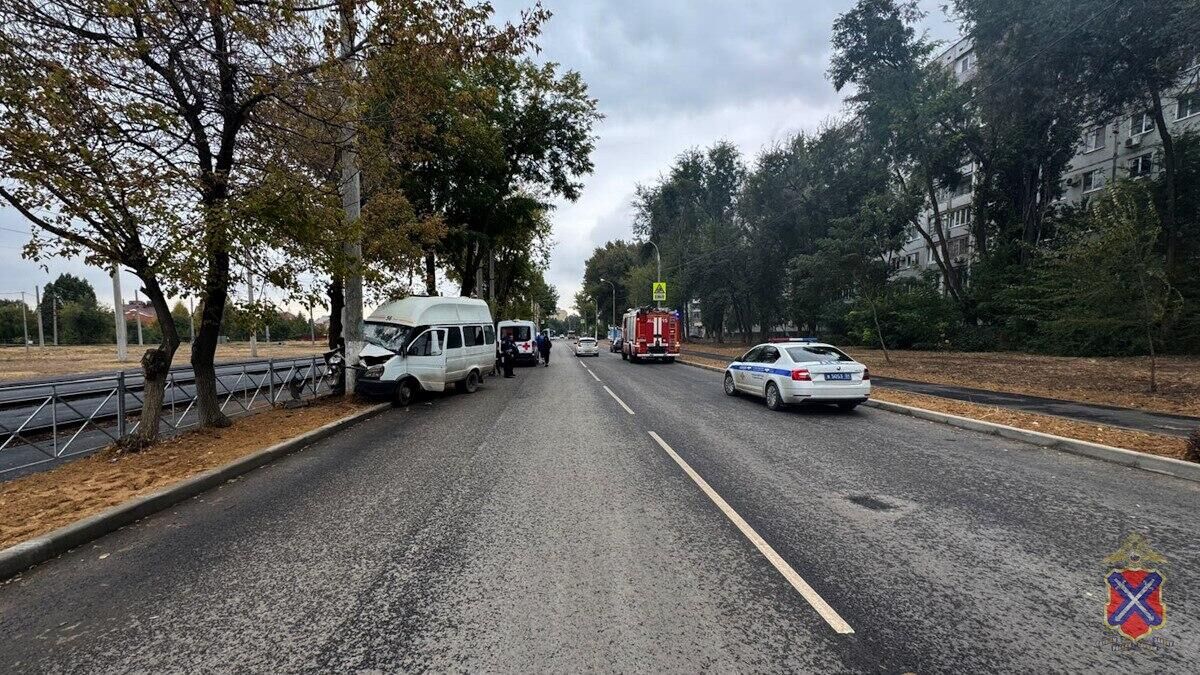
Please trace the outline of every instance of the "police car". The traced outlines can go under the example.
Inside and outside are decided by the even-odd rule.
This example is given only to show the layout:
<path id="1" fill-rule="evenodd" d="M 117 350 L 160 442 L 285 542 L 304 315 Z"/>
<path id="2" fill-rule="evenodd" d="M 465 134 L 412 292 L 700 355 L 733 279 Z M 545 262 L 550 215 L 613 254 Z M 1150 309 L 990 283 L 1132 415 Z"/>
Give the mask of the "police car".
<path id="1" fill-rule="evenodd" d="M 794 339 L 786 342 L 760 344 L 726 367 L 724 378 L 724 390 L 727 395 L 734 396 L 745 393 L 763 397 L 771 410 L 780 410 L 790 404 L 809 403 L 822 403 L 833 404 L 844 410 L 851 410 L 869 398 L 871 388 L 869 370 L 835 347 L 808 339 Z"/>

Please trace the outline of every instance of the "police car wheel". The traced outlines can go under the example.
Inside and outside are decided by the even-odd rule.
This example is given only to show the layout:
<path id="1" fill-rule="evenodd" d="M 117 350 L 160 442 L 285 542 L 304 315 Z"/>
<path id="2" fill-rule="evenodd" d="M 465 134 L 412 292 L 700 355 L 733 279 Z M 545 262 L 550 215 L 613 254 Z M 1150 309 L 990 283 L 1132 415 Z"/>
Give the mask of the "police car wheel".
<path id="1" fill-rule="evenodd" d="M 777 411 L 782 410 L 785 406 L 777 386 L 773 383 L 768 383 L 765 392 L 766 404 L 769 409 Z"/>
<path id="2" fill-rule="evenodd" d="M 730 373 L 726 373 L 724 379 L 724 390 L 727 395 L 732 396 L 736 396 L 738 393 L 733 375 Z"/>

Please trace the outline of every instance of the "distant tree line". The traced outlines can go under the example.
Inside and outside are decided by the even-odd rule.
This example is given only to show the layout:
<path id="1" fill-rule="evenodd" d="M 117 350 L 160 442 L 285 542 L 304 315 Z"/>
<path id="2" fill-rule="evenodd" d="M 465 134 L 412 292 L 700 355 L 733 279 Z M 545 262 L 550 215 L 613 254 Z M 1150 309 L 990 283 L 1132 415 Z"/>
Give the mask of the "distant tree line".
<path id="1" fill-rule="evenodd" d="M 957 0 L 950 4 L 978 53 L 976 76 L 961 82 L 933 57 L 938 46 L 916 31 L 921 15 L 915 2 L 861 0 L 835 22 L 829 78 L 838 90 L 847 89 L 848 115 L 761 151 L 751 164 L 726 142 L 681 154 L 658 181 L 638 188 L 634 235 L 658 244 L 673 308 L 698 299 L 705 329 L 718 339 L 732 332 L 747 336 L 790 323 L 800 332 L 880 347 L 972 350 L 1011 349 L 1063 354 L 1153 354 L 1158 351 L 1200 353 L 1200 138 L 1174 125 L 1174 99 L 1195 91 L 1198 45 L 1193 1 L 1171 0 L 1149 3 Z M 1063 201 L 1063 175 L 1089 126 L 1147 110 L 1163 142 L 1152 177 L 1122 180 L 1078 206 Z M 647 303 L 654 268 L 653 249 L 618 240 L 597 249 L 587 264 L 582 295 L 609 304 L 615 280 L 619 307 Z M 937 208 L 941 194 L 970 191 L 970 265 L 961 264 L 962 250 L 950 251 L 948 215 Z M 923 240 L 935 263 L 920 275 L 901 275 L 899 253 L 912 236 Z"/>

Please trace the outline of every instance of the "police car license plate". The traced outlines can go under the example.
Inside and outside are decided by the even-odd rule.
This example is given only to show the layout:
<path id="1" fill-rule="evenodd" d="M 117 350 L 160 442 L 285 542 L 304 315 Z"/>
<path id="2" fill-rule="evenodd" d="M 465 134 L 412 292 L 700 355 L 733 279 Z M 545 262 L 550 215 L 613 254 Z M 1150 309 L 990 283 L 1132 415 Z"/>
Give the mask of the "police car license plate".
<path id="1" fill-rule="evenodd" d="M 852 375 L 849 373 L 828 373 L 824 376 L 826 381 L 848 381 L 852 379 Z"/>

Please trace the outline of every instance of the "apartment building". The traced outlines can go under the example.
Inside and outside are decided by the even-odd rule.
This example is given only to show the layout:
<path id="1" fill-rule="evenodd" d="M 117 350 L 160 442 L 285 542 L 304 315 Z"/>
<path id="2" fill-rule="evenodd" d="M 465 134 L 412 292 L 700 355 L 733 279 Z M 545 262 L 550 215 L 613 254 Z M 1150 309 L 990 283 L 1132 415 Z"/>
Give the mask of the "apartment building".
<path id="1" fill-rule="evenodd" d="M 1129 115 L 1097 125 L 1085 131 L 1076 153 L 1063 177 L 1063 201 L 1078 205 L 1111 183 L 1123 177 L 1154 177 L 1161 169 L 1162 157 L 1160 136 L 1151 114 L 1146 111 L 1136 111 Z M 971 221 L 973 164 L 967 163 L 962 168 L 964 180 L 957 190 L 940 192 L 938 203 L 947 231 L 947 242 L 952 266 L 963 269 L 969 266 L 973 253 L 969 227 Z M 1179 88 L 1164 99 L 1164 113 L 1175 134 L 1191 129 L 1200 130 L 1200 64 L 1196 65 Z M 916 276 L 937 266 L 928 243 L 916 231 L 892 263 L 899 276 Z M 962 81 L 972 78 L 977 71 L 976 55 L 970 37 L 958 40 L 936 58 Z M 932 222 L 933 214 L 931 209 L 921 216 L 927 222 Z"/>

